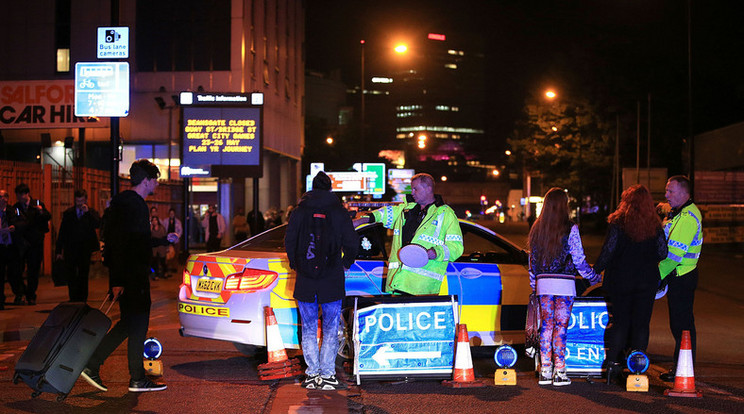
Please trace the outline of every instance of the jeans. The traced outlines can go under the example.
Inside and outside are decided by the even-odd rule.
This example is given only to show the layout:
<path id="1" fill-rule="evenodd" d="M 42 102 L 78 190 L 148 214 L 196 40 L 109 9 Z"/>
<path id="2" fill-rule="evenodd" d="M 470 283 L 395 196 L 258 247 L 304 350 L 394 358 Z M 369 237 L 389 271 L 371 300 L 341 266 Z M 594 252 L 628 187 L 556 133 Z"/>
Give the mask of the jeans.
<path id="1" fill-rule="evenodd" d="M 302 327 L 302 337 L 301 342 L 304 358 L 308 367 L 305 373 L 309 376 L 319 375 L 326 378 L 335 375 L 335 360 L 339 345 L 338 330 L 341 313 L 341 300 L 320 304 L 322 312 L 322 330 L 323 336 L 320 350 L 318 349 L 317 338 L 318 304 L 316 299 L 313 303 L 298 301 L 298 305 Z"/>

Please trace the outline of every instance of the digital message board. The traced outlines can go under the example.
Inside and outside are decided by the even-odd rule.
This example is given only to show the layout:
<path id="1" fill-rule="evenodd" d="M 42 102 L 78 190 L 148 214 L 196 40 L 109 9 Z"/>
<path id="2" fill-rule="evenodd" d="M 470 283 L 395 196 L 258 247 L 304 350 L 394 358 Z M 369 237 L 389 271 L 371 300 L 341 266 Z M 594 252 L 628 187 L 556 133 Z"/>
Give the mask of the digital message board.
<path id="1" fill-rule="evenodd" d="M 252 99 L 252 94 L 196 93 L 181 93 L 182 123 L 182 153 L 181 176 L 240 177 L 261 177 L 263 169 L 262 162 L 262 106 L 252 104 L 257 99 Z"/>

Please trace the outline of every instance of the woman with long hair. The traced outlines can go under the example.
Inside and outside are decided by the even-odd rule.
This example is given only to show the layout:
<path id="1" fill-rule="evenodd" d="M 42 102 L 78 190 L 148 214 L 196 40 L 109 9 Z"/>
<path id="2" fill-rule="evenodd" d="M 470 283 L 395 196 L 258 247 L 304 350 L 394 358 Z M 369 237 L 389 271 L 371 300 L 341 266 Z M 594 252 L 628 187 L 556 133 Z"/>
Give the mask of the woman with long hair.
<path id="1" fill-rule="evenodd" d="M 599 276 L 586 261 L 578 226 L 570 221 L 567 194 L 562 188 L 552 188 L 545 194 L 542 212 L 531 228 L 528 239 L 530 251 L 529 271 L 531 287 L 539 298 L 541 323 L 540 332 L 540 363 L 539 384 L 561 386 L 570 384 L 565 363 L 566 333 L 576 292 L 575 287 L 575 277 L 578 273 L 592 284 L 599 282 Z"/>
<path id="2" fill-rule="evenodd" d="M 594 267 L 597 272 L 605 271 L 603 285 L 609 296 L 612 322 L 606 336 L 608 351 L 606 358 L 608 383 L 621 373 L 622 368 L 619 363 L 626 345 L 632 350 L 646 351 L 649 340 L 649 327 L 656 292 L 660 279 L 658 263 L 667 256 L 667 241 L 651 195 L 645 186 L 639 184 L 630 187 L 623 192 L 619 206 L 608 218 L 609 228 L 604 245 Z"/>

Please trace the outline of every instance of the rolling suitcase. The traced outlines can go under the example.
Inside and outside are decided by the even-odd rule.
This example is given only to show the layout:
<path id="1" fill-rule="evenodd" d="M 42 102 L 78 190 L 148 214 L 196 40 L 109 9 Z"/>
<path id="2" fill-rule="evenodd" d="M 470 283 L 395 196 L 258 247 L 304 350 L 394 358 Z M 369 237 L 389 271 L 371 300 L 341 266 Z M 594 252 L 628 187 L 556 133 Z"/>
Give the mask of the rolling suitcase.
<path id="1" fill-rule="evenodd" d="M 92 308 L 84 303 L 62 303 L 54 308 L 46 320 L 32 339 L 16 364 L 13 382 L 17 383 L 21 380 L 33 389 L 32 397 L 36 397 L 43 392 L 56 393 L 58 401 L 63 401 L 70 391 L 93 353 L 111 326 L 111 320 L 100 310 Z"/>

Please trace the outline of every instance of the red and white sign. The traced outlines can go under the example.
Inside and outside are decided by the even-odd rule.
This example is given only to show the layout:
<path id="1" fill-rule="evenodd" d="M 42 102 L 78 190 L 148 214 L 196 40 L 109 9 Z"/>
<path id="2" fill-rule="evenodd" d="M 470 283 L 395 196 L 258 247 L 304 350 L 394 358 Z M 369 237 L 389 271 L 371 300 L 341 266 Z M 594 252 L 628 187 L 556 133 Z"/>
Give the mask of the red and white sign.
<path id="1" fill-rule="evenodd" d="M 75 117 L 74 112 L 74 105 L 75 89 L 74 80 L 50 80 L 46 81 L 24 81 L 0 82 L 0 129 L 60 128 L 101 127 L 108 127 L 108 118 L 101 118 Z"/>

